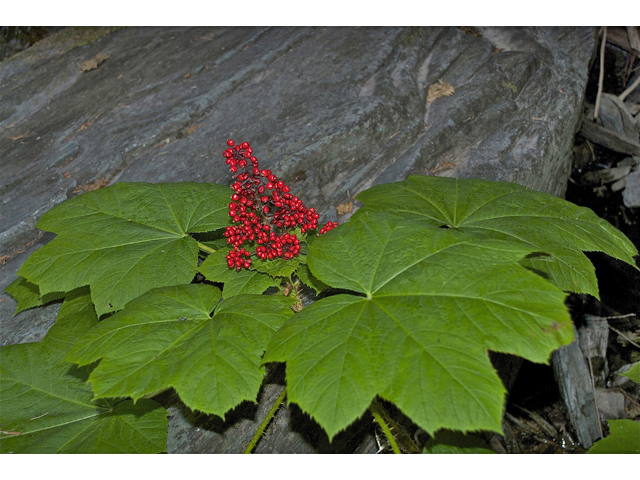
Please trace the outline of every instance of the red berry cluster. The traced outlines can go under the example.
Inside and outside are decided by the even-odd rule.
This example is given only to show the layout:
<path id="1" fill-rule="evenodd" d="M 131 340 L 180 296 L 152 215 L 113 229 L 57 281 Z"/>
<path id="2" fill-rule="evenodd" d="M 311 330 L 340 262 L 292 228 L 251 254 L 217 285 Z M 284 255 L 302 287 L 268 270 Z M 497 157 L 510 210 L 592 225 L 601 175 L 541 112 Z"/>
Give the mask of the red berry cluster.
<path id="1" fill-rule="evenodd" d="M 256 157 L 252 155 L 253 151 L 247 141 L 237 146 L 233 140 L 227 140 L 228 148 L 223 153 L 230 171 L 236 180 L 231 186 L 234 192 L 229 203 L 229 215 L 235 225 L 228 226 L 224 234 L 227 238 L 228 243 L 234 247 L 227 256 L 228 268 L 250 268 L 251 262 L 250 253 L 241 246 L 246 242 L 257 242 L 256 256 L 262 260 L 278 258 L 290 259 L 299 254 L 300 249 L 299 240 L 295 234 L 282 233 L 299 226 L 302 233 L 317 229 L 319 216 L 314 209 L 305 207 L 300 199 L 290 193 L 289 187 L 269 170 L 261 170 Z M 329 222 L 319 231 L 322 234 L 337 226 L 337 222 Z"/>
<path id="2" fill-rule="evenodd" d="M 327 222 L 320 230 L 319 234 L 323 234 L 332 229 L 337 227 L 339 223 L 335 222 Z"/>

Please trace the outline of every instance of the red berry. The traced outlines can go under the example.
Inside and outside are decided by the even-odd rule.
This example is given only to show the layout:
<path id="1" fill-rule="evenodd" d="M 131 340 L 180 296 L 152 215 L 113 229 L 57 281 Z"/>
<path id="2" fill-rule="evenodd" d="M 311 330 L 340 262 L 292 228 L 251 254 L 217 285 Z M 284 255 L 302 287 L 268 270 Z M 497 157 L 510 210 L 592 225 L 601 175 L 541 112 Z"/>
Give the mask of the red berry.
<path id="1" fill-rule="evenodd" d="M 235 144 L 236 143 L 232 140 L 230 138 L 227 142 L 227 144 L 229 147 L 233 147 Z"/>

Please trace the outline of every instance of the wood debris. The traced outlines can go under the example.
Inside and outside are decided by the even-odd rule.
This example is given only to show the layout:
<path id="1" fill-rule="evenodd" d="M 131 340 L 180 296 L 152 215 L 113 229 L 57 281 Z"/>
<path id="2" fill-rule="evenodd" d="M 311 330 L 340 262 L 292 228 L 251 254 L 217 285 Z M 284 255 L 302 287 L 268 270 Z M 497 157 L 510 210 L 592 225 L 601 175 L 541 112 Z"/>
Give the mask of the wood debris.
<path id="1" fill-rule="evenodd" d="M 608 129 L 585 118 L 582 124 L 580 134 L 589 141 L 596 143 L 616 152 L 628 154 L 636 156 L 640 155 L 640 143 L 635 142 L 628 139 L 624 136 L 614 131 Z"/>
<path id="2" fill-rule="evenodd" d="M 108 55 L 99 54 L 92 59 L 86 61 L 81 64 L 81 68 L 83 72 L 87 72 L 95 69 L 99 66 L 111 56 Z"/>
<path id="3" fill-rule="evenodd" d="M 195 124 L 188 127 L 187 132 L 187 136 L 192 135 L 195 130 L 204 125 L 201 123 L 199 124 Z"/>
<path id="4" fill-rule="evenodd" d="M 436 166 L 436 167 L 431 170 L 431 174 L 433 175 L 442 171 L 446 170 L 453 169 L 457 166 L 456 163 L 447 161 L 440 161 Z"/>
<path id="5" fill-rule="evenodd" d="M 438 83 L 432 84 L 429 88 L 427 96 L 427 106 L 432 103 L 436 99 L 445 96 L 451 96 L 455 91 L 454 87 L 448 83 L 444 82 L 442 79 L 438 79 Z"/>
<path id="6" fill-rule="evenodd" d="M 107 179 L 99 179 L 94 182 L 90 184 L 82 185 L 78 185 L 73 191 L 73 193 L 84 193 L 108 186 L 109 180 Z"/>
<path id="7" fill-rule="evenodd" d="M 340 216 L 344 215 L 353 211 L 353 203 L 354 202 L 351 201 L 342 203 L 336 208 L 338 216 Z"/>

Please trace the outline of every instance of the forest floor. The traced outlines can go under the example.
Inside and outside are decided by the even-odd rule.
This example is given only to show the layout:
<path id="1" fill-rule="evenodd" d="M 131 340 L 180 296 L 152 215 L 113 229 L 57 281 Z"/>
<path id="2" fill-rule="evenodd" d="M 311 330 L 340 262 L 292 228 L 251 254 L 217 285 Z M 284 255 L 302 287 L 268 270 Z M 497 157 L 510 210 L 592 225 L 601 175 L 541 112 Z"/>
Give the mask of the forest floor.
<path id="1" fill-rule="evenodd" d="M 569 298 L 572 316 L 577 327 L 584 324 L 587 319 L 602 319 L 608 323 L 608 335 L 605 361 L 590 366 L 593 386 L 617 393 L 620 400 L 616 418 L 640 419 L 640 386 L 631 382 L 620 385 L 622 377 L 614 372 L 640 360 L 640 271 L 603 255 L 587 254 L 596 267 L 601 299 L 576 295 Z M 581 453 L 586 450 L 578 441 L 554 377 L 552 367 L 525 362 L 507 405 L 505 436 L 501 441 L 508 453 Z M 640 169 L 640 156 L 612 150 L 596 143 L 579 133 L 575 137 L 573 170 L 567 188 L 566 199 L 576 204 L 590 208 L 628 236 L 640 251 L 640 207 L 625 207 L 622 190 L 618 190 L 609 174 L 622 163 L 635 162 L 635 170 Z M 640 75 L 640 62 L 638 51 L 625 42 L 625 27 L 608 28 L 609 37 L 605 44 L 603 76 L 600 80 L 601 62 L 601 50 L 593 63 L 585 97 L 585 115 L 592 113 L 597 100 L 600 83 L 602 92 L 619 96 L 634 84 Z M 638 123 L 640 89 L 637 85 L 625 103 Z M 607 436 L 608 426 L 606 412 L 598 412 L 601 420 L 602 432 Z"/>

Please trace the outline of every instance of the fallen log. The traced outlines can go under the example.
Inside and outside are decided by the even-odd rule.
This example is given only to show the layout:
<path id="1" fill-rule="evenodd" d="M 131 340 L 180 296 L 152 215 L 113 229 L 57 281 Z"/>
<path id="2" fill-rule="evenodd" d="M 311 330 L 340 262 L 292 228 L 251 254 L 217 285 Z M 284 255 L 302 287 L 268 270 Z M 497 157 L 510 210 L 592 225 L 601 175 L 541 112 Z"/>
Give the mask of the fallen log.
<path id="1" fill-rule="evenodd" d="M 632 155 L 640 155 L 640 143 L 634 142 L 619 134 L 602 126 L 585 119 L 583 122 L 579 133 L 586 139 L 592 142 L 603 146 L 617 152 Z"/>

